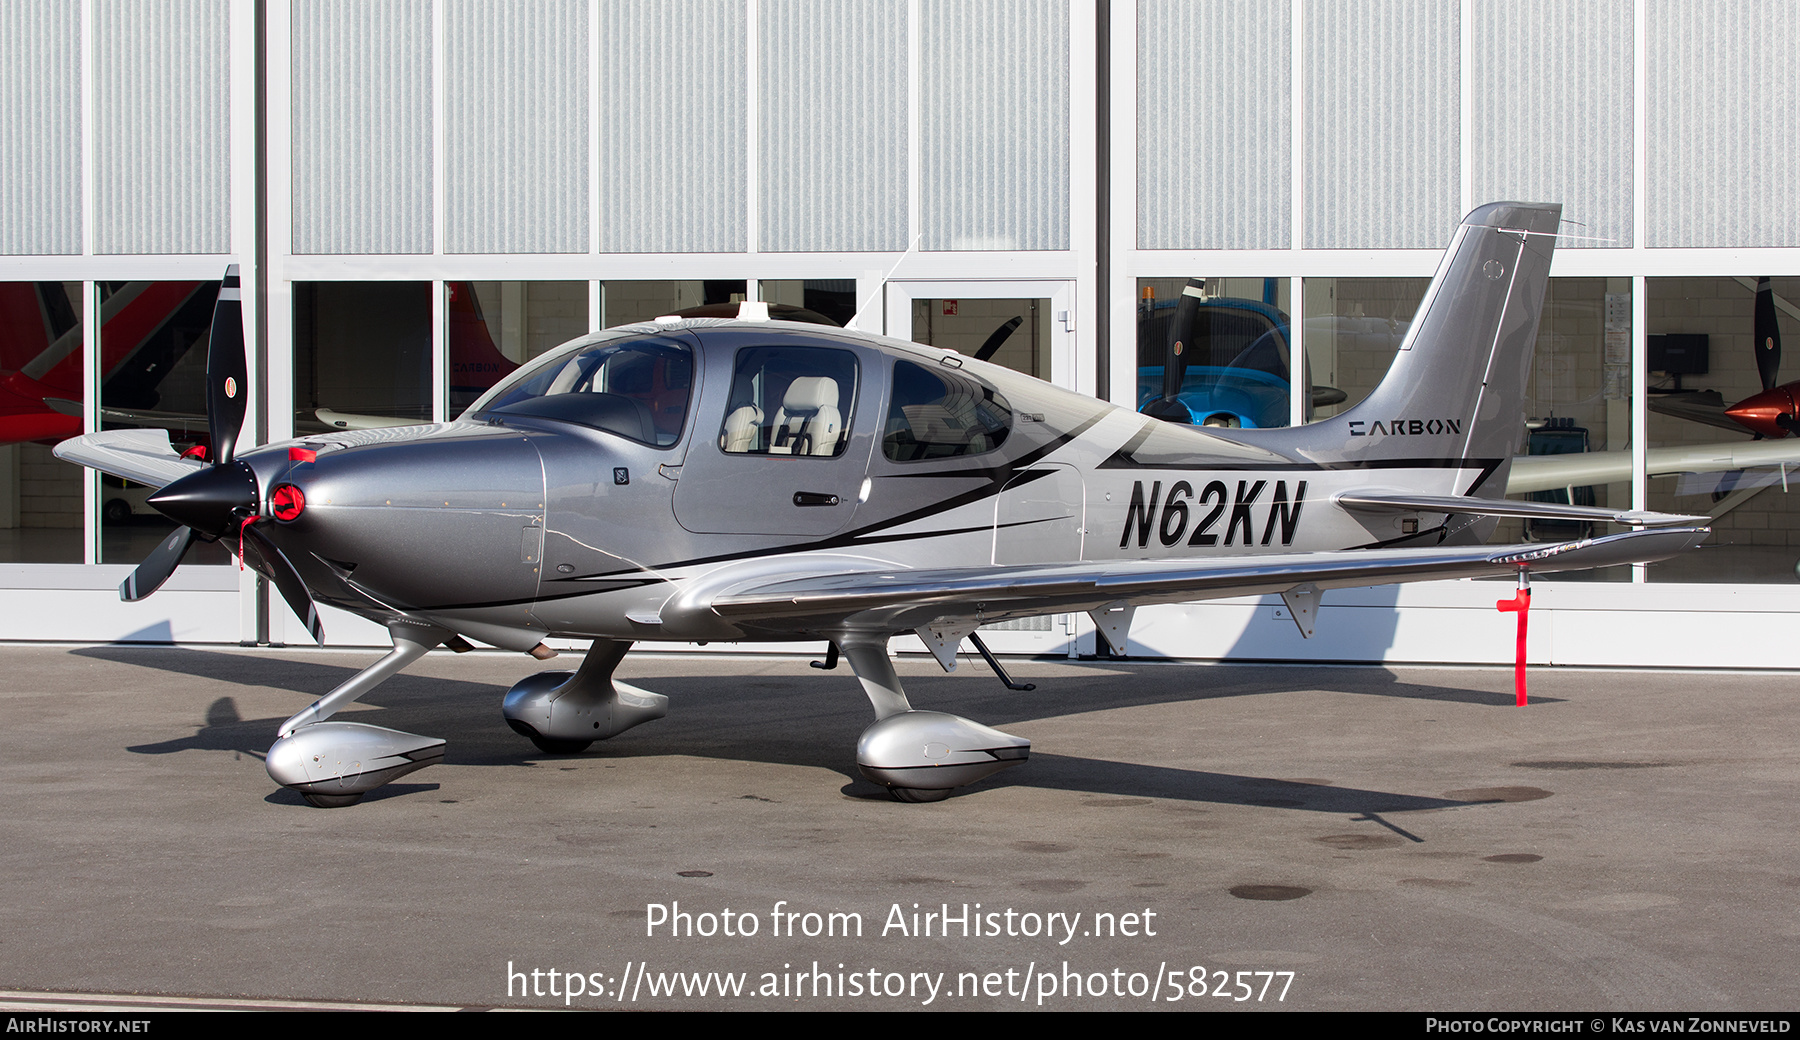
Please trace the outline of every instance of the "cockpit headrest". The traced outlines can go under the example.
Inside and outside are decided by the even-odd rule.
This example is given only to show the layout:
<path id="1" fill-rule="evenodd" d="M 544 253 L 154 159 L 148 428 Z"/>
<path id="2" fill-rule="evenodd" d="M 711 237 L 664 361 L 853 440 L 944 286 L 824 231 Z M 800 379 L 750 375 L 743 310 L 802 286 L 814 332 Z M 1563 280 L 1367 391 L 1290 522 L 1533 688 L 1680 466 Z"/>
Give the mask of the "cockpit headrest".
<path id="1" fill-rule="evenodd" d="M 784 396 L 782 408 L 789 413 L 815 412 L 823 408 L 836 408 L 839 397 L 839 390 L 836 380 L 826 376 L 806 376 L 795 378 L 790 384 Z"/>

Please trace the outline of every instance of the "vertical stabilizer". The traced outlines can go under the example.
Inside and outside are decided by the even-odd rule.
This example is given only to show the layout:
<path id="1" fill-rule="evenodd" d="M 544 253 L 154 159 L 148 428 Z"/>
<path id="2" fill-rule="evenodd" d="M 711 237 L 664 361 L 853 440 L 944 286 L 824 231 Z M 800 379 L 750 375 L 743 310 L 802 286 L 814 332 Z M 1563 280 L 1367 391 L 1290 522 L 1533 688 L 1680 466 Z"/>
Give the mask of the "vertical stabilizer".
<path id="1" fill-rule="evenodd" d="M 1560 204 L 1492 203 L 1474 210 L 1460 223 L 1387 375 L 1365 400 L 1336 417 L 1251 439 L 1268 447 L 1293 450 L 1314 461 L 1330 463 L 1478 460 L 1489 464 L 1489 475 L 1472 493 L 1481 497 L 1502 497 L 1512 456 L 1518 451 L 1523 429 L 1523 399 L 1561 213 Z"/>
<path id="2" fill-rule="evenodd" d="M 1472 211 L 1459 226 L 1388 374 L 1363 402 L 1324 424 L 1343 430 L 1347 459 L 1428 456 L 1510 460 L 1518 449 L 1523 427 L 1523 402 L 1562 206 L 1555 204 L 1493 203 Z M 1504 471 L 1480 490 L 1495 498 L 1505 493 Z"/>

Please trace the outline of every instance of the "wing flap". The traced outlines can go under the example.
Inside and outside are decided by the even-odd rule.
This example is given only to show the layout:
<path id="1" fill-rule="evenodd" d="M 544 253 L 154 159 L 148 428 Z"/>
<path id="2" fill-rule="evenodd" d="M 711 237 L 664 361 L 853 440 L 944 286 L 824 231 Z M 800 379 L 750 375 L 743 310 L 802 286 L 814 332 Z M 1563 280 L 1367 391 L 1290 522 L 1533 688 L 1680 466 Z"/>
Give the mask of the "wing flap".
<path id="1" fill-rule="evenodd" d="M 163 487 L 206 466 L 201 460 L 184 458 L 174 452 L 166 429 L 128 429 L 91 433 L 61 442 L 52 451 L 57 458 L 156 488 Z"/>
<path id="2" fill-rule="evenodd" d="M 1708 534 L 1707 528 L 1665 528 L 1549 545 L 1487 546 L 1296 553 L 1221 559 L 1144 560 L 926 571 L 876 571 L 791 578 L 729 588 L 711 599 L 711 610 L 730 622 L 776 622 L 906 630 L 943 616 L 979 617 L 985 621 L 1044 613 L 1086 611 L 1121 602 L 1143 604 L 1278 593 L 1306 583 L 1325 589 L 1513 574 L 1519 569 L 1546 572 L 1654 562 L 1693 548 Z"/>

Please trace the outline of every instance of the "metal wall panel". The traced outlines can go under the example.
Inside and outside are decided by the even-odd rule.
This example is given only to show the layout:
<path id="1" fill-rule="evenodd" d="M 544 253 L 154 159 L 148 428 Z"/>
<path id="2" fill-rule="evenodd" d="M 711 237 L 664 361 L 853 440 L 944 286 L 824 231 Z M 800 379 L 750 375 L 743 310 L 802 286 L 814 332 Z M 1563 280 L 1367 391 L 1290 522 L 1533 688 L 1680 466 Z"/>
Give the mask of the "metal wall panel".
<path id="1" fill-rule="evenodd" d="M 432 249 L 432 148 L 431 55 L 432 21 L 429 0 L 387 0 L 376 5 L 340 0 L 306 0 L 293 4 L 292 49 L 293 250 L 297 254 L 429 253 Z"/>
<path id="2" fill-rule="evenodd" d="M 544 0 L 524 6 L 485 0 L 450 0 L 445 9 L 446 251 L 457 253 L 520 253 L 585 252 L 588 247 L 588 87 L 587 64 L 588 6 L 583 0 Z"/>
<path id="3" fill-rule="evenodd" d="M 1070 247 L 1069 9 L 1066 0 L 921 0 L 920 175 L 921 249 L 1062 250 Z"/>
<path id="4" fill-rule="evenodd" d="M 1451 0 L 1308 0 L 1304 11 L 1305 59 L 1304 245 L 1309 248 L 1442 248 L 1460 218 L 1460 150 L 1459 5 Z"/>
<path id="5" fill-rule="evenodd" d="M 600 249 L 606 252 L 728 252 L 745 250 L 747 243 L 746 169 L 747 19 L 743 0 L 665 0 L 651 5 L 627 0 L 602 0 L 600 14 Z"/>
<path id="6" fill-rule="evenodd" d="M 0 254 L 69 254 L 81 252 L 81 61 L 80 48 L 81 8 L 64 0 L 21 0 L 0 5 L 0 96 L 8 99 L 0 108 Z"/>
<path id="7" fill-rule="evenodd" d="M 1476 5 L 1473 47 L 1473 202 L 1502 200 L 1563 202 L 1565 219 L 1585 226 L 1564 228 L 1572 237 L 1559 242 L 1559 248 L 1597 247 L 1622 248 L 1632 246 L 1632 164 L 1633 18 L 1631 0 L 1599 0 L 1578 5 L 1546 0 L 1517 0 L 1513 3 Z"/>
<path id="8" fill-rule="evenodd" d="M 1800 166 L 1793 157 L 1795 142 L 1800 140 L 1800 61 L 1796 61 L 1796 40 L 1800 40 L 1800 8 L 1790 3 L 1746 3 L 1735 0 L 1650 0 L 1647 13 L 1647 131 L 1646 242 L 1653 247 L 1800 247 Z"/>
<path id="9" fill-rule="evenodd" d="M 759 18 L 760 66 L 759 249 L 770 251 L 853 251 L 904 250 L 907 243 L 907 6 L 905 0 L 878 0 L 849 4 L 833 0 L 761 0 Z"/>
<path id="10" fill-rule="evenodd" d="M 99 253 L 222 253 L 230 250 L 229 6 L 226 0 L 119 0 L 94 6 L 94 250 Z"/>
<path id="11" fill-rule="evenodd" d="M 1137 15 L 1137 112 L 1137 247 L 1147 249 L 1200 249 L 1285 248 L 1290 244 L 1291 126 L 1290 68 L 1291 8 L 1287 0 L 1221 0 L 1201 5 L 1181 0 L 1139 0 Z"/>

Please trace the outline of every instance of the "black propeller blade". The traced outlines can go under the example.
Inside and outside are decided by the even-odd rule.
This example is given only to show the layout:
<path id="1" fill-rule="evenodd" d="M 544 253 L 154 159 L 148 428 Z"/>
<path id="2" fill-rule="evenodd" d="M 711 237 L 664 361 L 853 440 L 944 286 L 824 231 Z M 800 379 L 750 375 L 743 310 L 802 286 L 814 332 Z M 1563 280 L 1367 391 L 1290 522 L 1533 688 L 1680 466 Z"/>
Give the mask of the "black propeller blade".
<path id="1" fill-rule="evenodd" d="M 1190 278 L 1180 297 L 1165 359 L 1163 387 L 1163 400 L 1174 402 L 1182 390 L 1187 362 L 1186 347 L 1191 346 L 1196 333 L 1195 320 L 1205 296 L 1204 279 Z"/>
<path id="2" fill-rule="evenodd" d="M 1015 316 L 1004 323 L 994 331 L 977 351 L 974 356 L 975 360 L 988 361 L 1021 325 L 1023 320 L 1021 316 Z"/>
<path id="3" fill-rule="evenodd" d="M 1754 329 L 1755 355 L 1763 390 L 1771 390 L 1777 386 L 1780 361 L 1780 332 L 1770 277 L 1760 277 L 1757 281 L 1754 309 Z"/>
<path id="4" fill-rule="evenodd" d="M 247 362 L 244 343 L 240 284 L 237 265 L 230 265 L 222 282 L 209 335 L 206 378 L 207 413 L 214 465 L 222 465 L 231 462 L 246 411 L 247 397 Z"/>
<path id="5" fill-rule="evenodd" d="M 1191 411 L 1179 398 L 1184 380 L 1188 354 L 1196 332 L 1196 319 L 1205 294 L 1203 279 L 1190 278 L 1178 301 L 1175 318 L 1170 328 L 1164 363 L 1162 394 L 1160 398 L 1149 402 L 1140 411 L 1146 415 L 1160 420 L 1186 424 L 1194 422 L 1195 418 Z"/>
<path id="6" fill-rule="evenodd" d="M 253 524 L 242 528 L 243 550 L 247 564 L 271 579 L 297 617 L 301 619 L 316 642 L 323 646 L 323 628 L 316 607 L 304 582 L 291 562 L 280 549 L 269 542 Z"/>
<path id="7" fill-rule="evenodd" d="M 182 560 L 195 537 L 195 531 L 188 527 L 180 527 L 169 535 L 134 571 L 120 587 L 121 599 L 128 602 L 142 600 L 154 592 L 165 582 Z"/>

